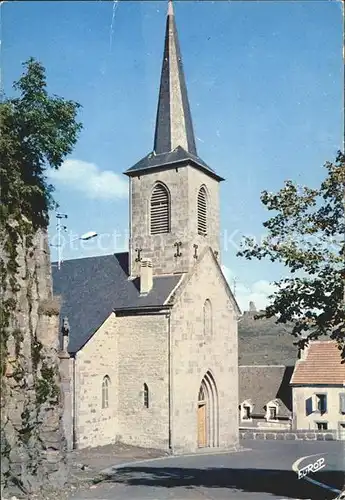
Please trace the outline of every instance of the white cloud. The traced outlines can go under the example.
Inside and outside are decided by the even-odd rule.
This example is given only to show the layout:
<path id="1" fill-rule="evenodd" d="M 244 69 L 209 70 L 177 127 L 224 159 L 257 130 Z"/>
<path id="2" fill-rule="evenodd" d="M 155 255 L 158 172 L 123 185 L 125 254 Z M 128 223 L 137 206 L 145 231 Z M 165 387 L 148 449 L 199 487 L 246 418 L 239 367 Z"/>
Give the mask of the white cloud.
<path id="1" fill-rule="evenodd" d="M 123 199 L 128 197 L 128 184 L 126 180 L 119 175 L 109 170 L 102 170 L 95 164 L 79 160 L 74 160 L 70 159 L 65 161 L 62 165 L 59 170 L 49 170 L 48 178 L 77 191 L 84 193 L 89 199 L 110 200 Z"/>
<path id="2" fill-rule="evenodd" d="M 268 280 L 259 280 L 249 285 L 245 285 L 239 281 L 236 282 L 236 299 L 242 312 L 248 310 L 250 301 L 254 302 L 257 309 L 264 309 L 269 303 L 268 296 L 274 292 L 275 288 Z M 234 273 L 226 266 L 222 265 L 222 269 L 225 277 L 227 280 L 232 291 L 234 292 Z"/>

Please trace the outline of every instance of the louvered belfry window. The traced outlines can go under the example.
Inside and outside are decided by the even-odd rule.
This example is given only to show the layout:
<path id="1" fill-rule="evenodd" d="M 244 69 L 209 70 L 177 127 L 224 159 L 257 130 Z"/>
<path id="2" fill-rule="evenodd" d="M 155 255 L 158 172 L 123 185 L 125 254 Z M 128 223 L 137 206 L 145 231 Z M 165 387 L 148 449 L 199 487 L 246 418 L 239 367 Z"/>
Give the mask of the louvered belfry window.
<path id="1" fill-rule="evenodd" d="M 150 215 L 151 217 L 151 234 L 156 234 L 169 233 L 170 229 L 170 205 L 169 194 L 167 189 L 163 184 L 158 183 L 154 188 L 151 199 Z"/>
<path id="2" fill-rule="evenodd" d="M 198 234 L 202 235 L 206 235 L 207 233 L 207 198 L 206 191 L 204 187 L 201 187 L 198 193 L 197 202 L 197 224 Z"/>

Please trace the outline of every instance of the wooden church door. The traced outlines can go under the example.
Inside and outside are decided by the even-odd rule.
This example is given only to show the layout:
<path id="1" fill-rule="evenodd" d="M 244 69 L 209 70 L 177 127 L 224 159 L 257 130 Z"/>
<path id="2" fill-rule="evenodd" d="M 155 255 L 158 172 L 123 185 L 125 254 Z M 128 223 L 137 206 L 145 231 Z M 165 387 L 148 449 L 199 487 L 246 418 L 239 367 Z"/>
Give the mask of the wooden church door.
<path id="1" fill-rule="evenodd" d="M 203 404 L 199 404 L 198 409 L 198 447 L 205 447 L 206 445 L 206 405 L 205 403 Z"/>

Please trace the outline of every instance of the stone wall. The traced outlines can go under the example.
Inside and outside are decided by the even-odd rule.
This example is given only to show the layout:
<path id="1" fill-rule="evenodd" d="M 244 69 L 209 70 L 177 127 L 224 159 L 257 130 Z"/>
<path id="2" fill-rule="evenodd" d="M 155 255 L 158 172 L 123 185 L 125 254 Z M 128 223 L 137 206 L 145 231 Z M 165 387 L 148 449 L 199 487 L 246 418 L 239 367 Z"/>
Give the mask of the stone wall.
<path id="1" fill-rule="evenodd" d="M 2 354 L 3 366 L 1 394 L 1 488 L 3 496 L 15 496 L 27 498 L 31 492 L 44 488 L 52 489 L 63 487 L 67 477 L 66 450 L 61 421 L 62 413 L 59 372 L 58 349 L 59 307 L 52 295 L 49 247 L 46 231 L 38 231 L 32 239 L 21 239 L 12 247 L 12 257 L 10 258 L 8 239 L 2 234 L 1 262 L 2 272 L 2 306 L 8 307 L 9 317 L 7 325 L 3 323 L 2 336 Z M 18 266 L 15 272 L 9 272 L 10 262 L 16 262 Z"/>
<path id="2" fill-rule="evenodd" d="M 252 417 L 250 421 L 239 418 L 239 424 L 240 430 L 253 430 L 265 432 L 274 431 L 279 430 L 277 431 L 283 430 L 288 431 L 292 429 L 292 424 L 291 420 L 287 418 L 283 420 L 283 419 L 276 422 L 266 421 L 265 416 L 259 417 L 261 418 Z"/>
<path id="3" fill-rule="evenodd" d="M 303 430 L 287 432 L 283 431 L 264 431 L 240 430 L 240 438 L 243 439 L 266 440 L 305 440 L 332 441 L 339 439 L 339 434 L 336 430 L 322 431 L 317 431 Z"/>
<path id="4" fill-rule="evenodd" d="M 118 316 L 116 319 L 118 335 L 118 342 L 119 356 L 116 361 L 118 365 L 119 385 L 118 439 L 127 444 L 145 447 L 161 449 L 167 451 L 169 446 L 169 413 L 168 344 L 168 320 L 165 313 L 149 314 L 144 313 L 125 316 Z M 148 408 L 144 404 L 144 383 L 148 388 Z"/>
<path id="5" fill-rule="evenodd" d="M 76 413 L 75 417 L 76 445 L 77 449 L 107 445 L 115 442 L 118 431 L 118 400 L 119 396 L 117 334 L 115 314 L 111 314 L 95 334 L 77 354 L 75 361 L 75 370 L 71 369 L 73 381 L 73 373 L 75 373 L 75 393 L 76 397 L 75 406 Z M 108 398 L 108 408 L 102 408 L 102 383 L 105 377 L 109 377 Z"/>
<path id="6" fill-rule="evenodd" d="M 75 377 L 76 413 L 75 417 L 76 445 L 78 449 L 105 445 L 120 441 L 131 445 L 168 450 L 169 439 L 168 422 L 168 336 L 167 331 L 168 321 L 165 314 L 137 314 L 125 316 L 111 314 L 95 334 L 77 354 L 75 362 Z M 105 375 L 110 378 L 109 397 L 109 404 L 107 408 L 102 408 L 102 382 Z M 149 408 L 144 407 L 143 394 L 144 382 L 149 388 Z"/>

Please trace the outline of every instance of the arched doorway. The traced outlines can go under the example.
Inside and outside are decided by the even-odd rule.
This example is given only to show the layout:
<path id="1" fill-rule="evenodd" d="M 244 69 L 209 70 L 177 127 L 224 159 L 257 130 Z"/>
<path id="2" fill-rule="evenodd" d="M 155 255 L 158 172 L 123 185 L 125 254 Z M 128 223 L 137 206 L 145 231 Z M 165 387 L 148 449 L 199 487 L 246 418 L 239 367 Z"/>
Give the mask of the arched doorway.
<path id="1" fill-rule="evenodd" d="M 202 380 L 200 387 L 198 396 L 197 423 L 197 433 L 198 447 L 218 447 L 219 439 L 219 417 L 218 394 L 216 385 L 212 374 L 209 370 Z"/>

